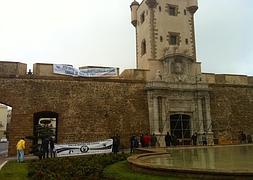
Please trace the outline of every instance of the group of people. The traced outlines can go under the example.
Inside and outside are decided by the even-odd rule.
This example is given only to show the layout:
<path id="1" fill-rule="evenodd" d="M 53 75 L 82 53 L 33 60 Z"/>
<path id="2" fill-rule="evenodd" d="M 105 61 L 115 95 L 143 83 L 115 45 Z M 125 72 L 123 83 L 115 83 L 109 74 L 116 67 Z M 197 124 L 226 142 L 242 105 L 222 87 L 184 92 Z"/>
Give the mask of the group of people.
<path id="1" fill-rule="evenodd" d="M 49 154 L 50 152 L 50 156 L 51 158 L 55 157 L 54 144 L 54 139 L 51 137 L 47 138 L 49 137 L 46 137 L 42 139 L 41 149 L 42 153 L 42 156 L 39 158 L 49 158 Z"/>
<path id="2" fill-rule="evenodd" d="M 113 142 L 112 147 L 112 151 L 115 155 L 116 154 L 119 152 L 120 144 L 120 136 L 117 134 L 112 137 Z"/>
<path id="3" fill-rule="evenodd" d="M 176 146 L 178 144 L 178 140 L 176 136 L 174 134 L 170 134 L 168 131 L 165 137 L 165 141 L 166 147 L 172 146 Z M 191 136 L 191 139 L 192 145 L 196 146 L 197 145 L 198 135 L 196 132 Z M 207 138 L 205 133 L 201 136 L 201 140 L 200 140 L 202 144 L 203 145 L 207 145 Z"/>
<path id="4" fill-rule="evenodd" d="M 147 134 L 142 134 L 138 137 L 136 134 L 132 134 L 130 138 L 130 147 L 131 153 L 134 152 L 135 149 L 139 147 L 155 147 L 157 143 L 157 138 L 155 134 L 151 135 Z M 120 148 L 120 136 L 117 134 L 112 137 L 111 137 L 113 141 L 112 147 L 112 151 L 114 154 L 118 154 L 116 153 L 119 152 Z"/>
<path id="5" fill-rule="evenodd" d="M 34 146 L 36 149 L 37 150 L 33 149 L 32 152 L 33 153 L 38 155 L 40 159 L 49 158 L 49 152 L 50 154 L 50 158 L 55 157 L 55 143 L 53 138 L 51 137 L 46 137 L 42 139 L 42 141 L 41 145 L 39 144 L 38 144 L 35 146 Z M 17 162 L 23 162 L 24 160 L 24 152 L 26 147 L 26 143 L 24 138 L 21 138 L 16 145 L 17 153 Z"/>
<path id="6" fill-rule="evenodd" d="M 208 145 L 206 133 L 204 133 L 201 135 L 200 144 L 202 143 L 203 146 L 207 146 Z M 197 145 L 198 135 L 196 132 L 191 136 L 192 144 L 192 145 L 196 146 Z"/>
<path id="7" fill-rule="evenodd" d="M 239 140 L 241 144 L 252 143 L 253 141 L 252 142 L 252 137 L 249 133 L 247 136 L 243 131 L 240 131 L 239 138 Z"/>
<path id="8" fill-rule="evenodd" d="M 168 131 L 165 137 L 165 141 L 166 147 L 168 147 L 172 145 L 175 146 L 177 145 L 177 137 L 172 134 L 171 135 Z"/>
<path id="9" fill-rule="evenodd" d="M 132 136 L 130 138 L 130 151 L 131 153 L 134 152 L 135 148 L 138 148 L 139 146 L 144 147 L 155 147 L 157 143 L 157 138 L 155 134 L 149 135 L 151 134 L 141 134 L 140 137 L 139 137 L 134 134 L 132 134 Z"/>

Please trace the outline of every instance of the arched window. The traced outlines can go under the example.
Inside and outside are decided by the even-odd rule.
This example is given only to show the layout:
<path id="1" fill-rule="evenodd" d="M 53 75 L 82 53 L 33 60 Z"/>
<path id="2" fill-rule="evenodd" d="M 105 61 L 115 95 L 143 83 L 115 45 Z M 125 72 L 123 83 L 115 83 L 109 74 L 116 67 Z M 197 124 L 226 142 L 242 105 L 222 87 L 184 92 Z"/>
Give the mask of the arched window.
<path id="1" fill-rule="evenodd" d="M 147 40 L 143 39 L 141 45 L 141 55 L 147 54 L 146 53 L 146 41 Z"/>

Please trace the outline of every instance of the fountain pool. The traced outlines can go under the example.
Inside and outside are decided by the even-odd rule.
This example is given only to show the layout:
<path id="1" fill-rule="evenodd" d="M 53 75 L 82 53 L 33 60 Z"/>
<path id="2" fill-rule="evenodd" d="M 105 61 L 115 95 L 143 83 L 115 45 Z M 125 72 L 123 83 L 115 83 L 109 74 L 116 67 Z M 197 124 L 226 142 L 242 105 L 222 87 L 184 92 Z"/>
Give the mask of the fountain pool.
<path id="1" fill-rule="evenodd" d="M 249 178 L 253 179 L 253 145 L 239 145 L 237 146 L 222 146 L 212 147 L 172 148 L 166 149 L 166 152 L 162 152 L 143 154 L 130 157 L 128 160 L 132 166 L 142 171 L 163 174 L 174 174 L 182 176 L 191 176 L 220 177 L 240 177 Z"/>

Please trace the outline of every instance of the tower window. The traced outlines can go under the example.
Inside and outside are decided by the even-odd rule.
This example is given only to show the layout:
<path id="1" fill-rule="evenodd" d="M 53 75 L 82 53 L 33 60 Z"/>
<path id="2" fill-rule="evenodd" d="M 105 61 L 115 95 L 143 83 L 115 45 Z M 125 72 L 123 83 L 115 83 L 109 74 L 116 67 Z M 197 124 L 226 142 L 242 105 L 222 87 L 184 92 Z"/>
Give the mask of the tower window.
<path id="1" fill-rule="evenodd" d="M 179 45 L 180 43 L 180 33 L 173 32 L 169 32 L 169 35 L 167 37 L 169 38 L 167 39 L 170 45 Z"/>
<path id="2" fill-rule="evenodd" d="M 144 39 L 141 44 L 141 55 L 142 55 L 146 54 L 146 43 L 145 39 Z"/>
<path id="3" fill-rule="evenodd" d="M 177 36 L 175 35 L 171 35 L 170 38 L 170 45 L 177 45 L 178 44 L 177 41 Z"/>
<path id="4" fill-rule="evenodd" d="M 161 13 L 161 6 L 159 6 L 159 10 Z"/>
<path id="5" fill-rule="evenodd" d="M 160 36 L 160 42 L 163 42 L 163 38 L 164 37 Z"/>
<path id="6" fill-rule="evenodd" d="M 187 12 L 184 8 L 184 15 L 187 15 Z"/>
<path id="7" fill-rule="evenodd" d="M 143 12 L 140 17 L 140 21 L 142 24 L 145 20 L 145 12 Z"/>
<path id="8" fill-rule="evenodd" d="M 188 39 L 185 39 L 185 43 L 188 44 Z"/>
<path id="9" fill-rule="evenodd" d="M 168 12 L 170 16 L 177 16 L 178 12 L 178 6 L 172 5 L 168 5 Z"/>

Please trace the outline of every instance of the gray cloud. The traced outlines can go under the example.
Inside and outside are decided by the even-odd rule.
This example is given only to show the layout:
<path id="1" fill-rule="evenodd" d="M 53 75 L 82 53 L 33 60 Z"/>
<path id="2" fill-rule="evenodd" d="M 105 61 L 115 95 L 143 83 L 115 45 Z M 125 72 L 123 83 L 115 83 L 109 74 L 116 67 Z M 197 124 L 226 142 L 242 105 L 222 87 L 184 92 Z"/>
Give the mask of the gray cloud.
<path id="1" fill-rule="evenodd" d="M 116 66 L 122 69 L 135 67 L 135 33 L 134 29 L 130 23 L 130 10 L 129 6 L 132 1 L 126 0 L 117 0 L 105 1 L 99 0 L 89 1 L 77 0 L 73 1 L 69 0 L 7 0 L 0 0 L 0 60 L 22 61 L 29 64 L 30 68 L 34 62 L 57 63 L 63 63 L 72 64 L 76 66 L 93 65 Z M 253 42 L 253 24 L 252 26 L 253 13 L 250 9 L 253 5 L 251 0 L 199 0 L 200 7 L 196 17 L 196 33 L 198 53 L 198 58 L 202 63 L 202 68 L 205 72 L 228 73 L 239 73 L 253 75 L 253 55 L 252 47 L 250 43 Z"/>

